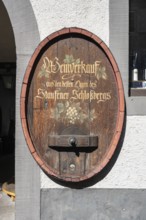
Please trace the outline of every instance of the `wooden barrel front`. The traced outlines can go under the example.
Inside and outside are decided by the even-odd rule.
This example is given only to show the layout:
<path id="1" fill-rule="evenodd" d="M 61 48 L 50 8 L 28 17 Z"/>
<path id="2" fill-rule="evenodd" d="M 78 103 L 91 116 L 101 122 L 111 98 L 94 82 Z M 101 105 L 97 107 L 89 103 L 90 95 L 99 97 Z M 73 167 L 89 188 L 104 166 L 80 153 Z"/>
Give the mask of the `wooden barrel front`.
<path id="1" fill-rule="evenodd" d="M 30 150 L 34 158 L 45 172 L 62 180 L 76 182 L 88 179 L 96 174 L 103 169 L 111 158 L 117 146 L 122 130 L 124 115 L 124 100 L 123 89 L 119 71 L 114 59 L 106 45 L 97 37 L 93 34 L 87 31 L 76 28 L 64 29 L 53 34 L 42 41 L 34 53 L 27 68 L 22 87 L 21 100 L 21 116 L 24 133 Z"/>

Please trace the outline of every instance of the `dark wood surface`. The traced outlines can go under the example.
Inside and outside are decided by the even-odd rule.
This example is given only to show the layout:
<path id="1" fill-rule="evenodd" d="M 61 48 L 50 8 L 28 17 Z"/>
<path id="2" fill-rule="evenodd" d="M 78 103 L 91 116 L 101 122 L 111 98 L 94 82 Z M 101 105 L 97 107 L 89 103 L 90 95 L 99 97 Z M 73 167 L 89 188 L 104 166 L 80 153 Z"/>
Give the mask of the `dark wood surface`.
<path id="1" fill-rule="evenodd" d="M 114 152 L 118 142 L 122 129 L 124 114 L 124 102 L 123 89 L 118 68 L 109 50 L 101 40 L 91 33 L 81 29 L 75 28 L 73 29 L 64 29 L 45 39 L 37 49 L 32 58 L 27 69 L 24 79 L 21 96 L 21 115 L 25 136 L 31 152 L 39 164 L 47 173 L 67 181 L 79 181 L 84 180 L 96 174 L 107 164 Z M 50 145 L 49 141 L 51 136 L 69 136 L 79 140 L 79 136 L 98 136 L 98 144 L 92 150 L 89 142 L 89 147 L 80 149 L 76 147 L 58 148 L 49 147 Z"/>

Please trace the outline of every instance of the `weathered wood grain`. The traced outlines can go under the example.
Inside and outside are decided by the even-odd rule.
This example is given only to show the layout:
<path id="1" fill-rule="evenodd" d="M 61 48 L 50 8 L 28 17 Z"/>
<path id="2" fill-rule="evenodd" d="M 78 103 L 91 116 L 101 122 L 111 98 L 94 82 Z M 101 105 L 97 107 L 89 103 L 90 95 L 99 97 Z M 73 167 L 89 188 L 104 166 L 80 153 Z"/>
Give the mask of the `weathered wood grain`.
<path id="1" fill-rule="evenodd" d="M 30 76 L 22 92 L 22 119 L 27 121 L 28 128 L 23 128 L 29 130 L 29 134 L 33 144 L 34 148 L 33 156 L 39 164 L 49 174 L 66 181 L 72 181 L 77 182 L 88 178 L 97 174 L 100 170 L 104 168 L 112 156 L 116 148 L 122 130 L 124 107 L 124 102 L 123 89 L 118 67 L 111 53 L 106 45 L 97 37 L 88 31 L 76 28 L 64 29 L 45 39 L 39 46 L 40 54 L 36 49 L 36 57 L 37 61 L 35 63 L 35 53 L 33 57 L 32 66 L 30 72 Z M 98 143 L 95 148 L 87 147 L 77 148 L 76 146 L 80 136 L 98 136 Z M 50 145 L 52 138 L 59 135 L 66 137 L 66 141 L 64 147 L 59 147 Z M 66 142 L 70 146 L 69 140 L 72 138 L 75 140 L 74 147 L 66 147 Z M 26 120 L 24 117 L 24 107 L 26 112 Z M 28 77 L 28 68 L 26 73 Z"/>

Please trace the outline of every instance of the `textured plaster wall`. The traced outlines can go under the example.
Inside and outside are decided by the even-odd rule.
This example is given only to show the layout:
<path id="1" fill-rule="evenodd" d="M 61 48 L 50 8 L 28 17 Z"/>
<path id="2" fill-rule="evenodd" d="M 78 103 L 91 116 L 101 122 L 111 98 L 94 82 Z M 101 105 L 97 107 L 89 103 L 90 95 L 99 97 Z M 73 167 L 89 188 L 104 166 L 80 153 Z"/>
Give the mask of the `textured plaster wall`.
<path id="1" fill-rule="evenodd" d="M 109 4 L 109 0 L 70 0 L 66 1 L 62 0 L 54 1 L 56 0 L 31 0 L 32 6 L 33 7 L 37 22 L 38 22 L 38 26 L 40 34 L 40 38 L 43 40 L 46 36 L 56 31 L 65 27 L 77 27 L 84 28 L 92 32 L 100 37 L 108 44 L 109 40 Z"/>
<path id="2" fill-rule="evenodd" d="M 38 25 L 41 41 L 48 35 L 64 27 L 68 27 L 75 26 L 87 29 L 97 35 L 104 40 L 107 45 L 109 44 L 109 0 L 90 0 L 92 1 L 84 0 L 85 1 L 71 0 L 67 1 L 61 0 L 57 1 L 39 0 L 31 0 L 31 2 Z M 111 170 L 104 179 L 92 186 L 94 188 L 145 188 L 146 184 L 146 156 L 146 116 L 128 116 L 127 119 L 126 130 L 124 142 L 121 151 L 117 160 L 115 164 Z M 58 188 L 63 187 L 50 180 L 41 170 L 41 188 Z"/>

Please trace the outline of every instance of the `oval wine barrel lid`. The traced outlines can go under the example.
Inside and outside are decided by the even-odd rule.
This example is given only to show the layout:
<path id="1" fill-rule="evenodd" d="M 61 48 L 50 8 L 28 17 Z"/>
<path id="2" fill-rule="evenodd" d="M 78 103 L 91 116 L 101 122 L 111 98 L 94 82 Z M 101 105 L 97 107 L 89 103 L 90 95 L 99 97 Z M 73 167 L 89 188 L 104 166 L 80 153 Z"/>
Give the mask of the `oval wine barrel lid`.
<path id="1" fill-rule="evenodd" d="M 39 165 L 47 174 L 62 180 L 71 182 L 79 182 L 91 178 L 102 170 L 107 164 L 113 155 L 118 143 L 122 130 L 124 115 L 124 95 L 121 77 L 118 67 L 110 51 L 103 41 L 93 34 L 85 30 L 77 28 L 65 28 L 45 38 L 38 46 L 30 60 L 23 80 L 21 96 L 21 115 L 22 125 L 26 141 L 32 155 Z"/>

